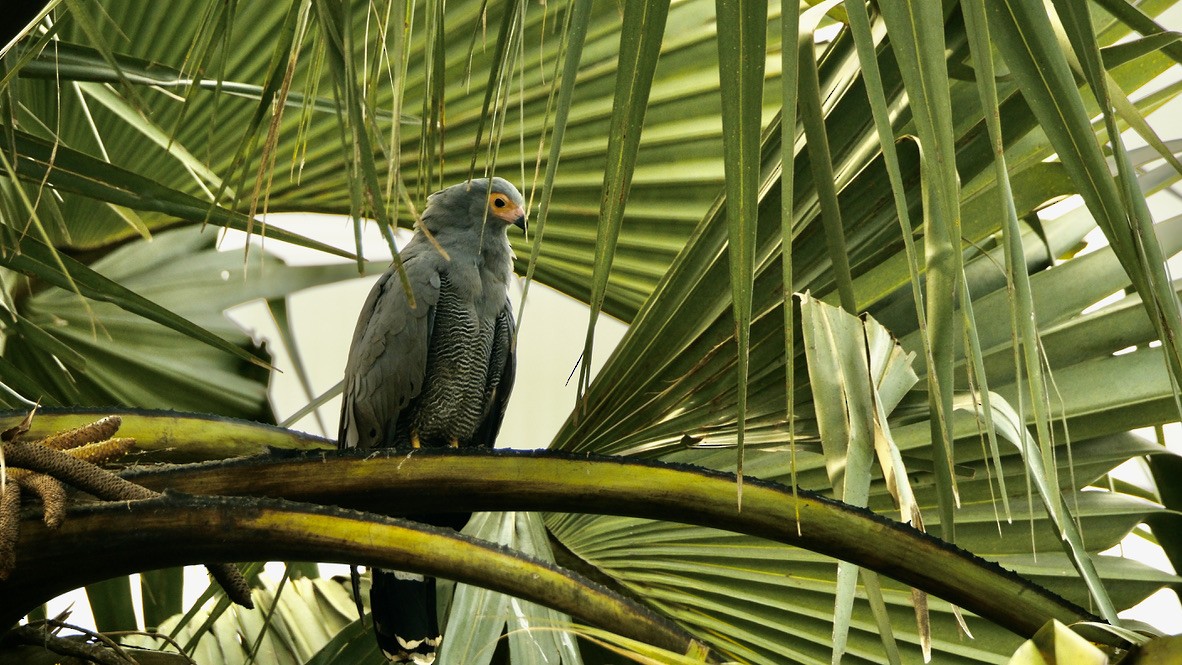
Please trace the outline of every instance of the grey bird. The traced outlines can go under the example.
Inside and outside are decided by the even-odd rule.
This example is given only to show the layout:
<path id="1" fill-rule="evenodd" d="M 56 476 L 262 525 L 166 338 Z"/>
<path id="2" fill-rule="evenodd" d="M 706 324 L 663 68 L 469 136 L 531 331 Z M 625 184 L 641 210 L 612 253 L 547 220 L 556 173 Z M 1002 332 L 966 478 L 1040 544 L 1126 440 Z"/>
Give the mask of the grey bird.
<path id="1" fill-rule="evenodd" d="M 345 371 L 339 445 L 343 449 L 493 446 L 502 422 L 515 375 L 514 322 L 508 297 L 513 255 L 506 234 L 510 225 L 526 229 L 524 201 L 516 187 L 502 178 L 469 180 L 430 195 L 413 238 L 399 253 L 415 299 L 413 307 L 393 266 L 381 276 L 364 303 L 355 331 Z M 378 643 L 391 661 L 425 665 L 433 662 L 441 637 L 436 616 L 435 579 L 416 574 L 374 569 L 370 601 Z M 470 515 L 440 514 L 408 517 L 435 525 L 461 529 Z"/>

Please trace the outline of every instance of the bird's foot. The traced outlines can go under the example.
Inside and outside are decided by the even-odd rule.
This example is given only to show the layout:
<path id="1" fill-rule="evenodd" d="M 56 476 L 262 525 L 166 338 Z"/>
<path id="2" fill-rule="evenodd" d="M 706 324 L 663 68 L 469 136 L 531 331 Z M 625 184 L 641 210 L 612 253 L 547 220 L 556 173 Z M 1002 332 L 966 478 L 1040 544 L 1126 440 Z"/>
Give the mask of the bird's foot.
<path id="1" fill-rule="evenodd" d="M 448 447 L 453 448 L 459 448 L 460 444 L 458 438 L 454 437 L 451 437 L 449 442 Z"/>

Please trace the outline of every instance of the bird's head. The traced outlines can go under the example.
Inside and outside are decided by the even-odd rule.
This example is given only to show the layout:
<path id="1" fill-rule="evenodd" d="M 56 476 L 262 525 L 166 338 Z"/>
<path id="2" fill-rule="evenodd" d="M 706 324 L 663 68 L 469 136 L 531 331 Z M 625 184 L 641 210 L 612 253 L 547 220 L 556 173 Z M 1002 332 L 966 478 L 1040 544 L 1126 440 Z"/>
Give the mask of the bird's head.
<path id="1" fill-rule="evenodd" d="M 525 231 L 527 222 L 524 199 L 516 187 L 505 179 L 496 177 L 491 179 L 483 178 L 466 181 L 437 192 L 429 197 L 423 215 L 423 220 L 433 232 L 438 231 L 440 226 L 466 222 L 473 225 L 490 224 L 501 230 L 513 225 Z"/>

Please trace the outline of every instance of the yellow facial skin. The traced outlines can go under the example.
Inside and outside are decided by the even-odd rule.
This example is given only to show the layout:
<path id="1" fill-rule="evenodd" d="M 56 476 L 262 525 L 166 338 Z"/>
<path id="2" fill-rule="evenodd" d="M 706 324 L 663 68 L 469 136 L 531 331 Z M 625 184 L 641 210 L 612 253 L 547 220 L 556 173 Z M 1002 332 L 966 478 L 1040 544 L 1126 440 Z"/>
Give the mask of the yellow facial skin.
<path id="1" fill-rule="evenodd" d="M 518 224 L 524 215 L 524 211 L 506 195 L 501 193 L 493 192 L 488 197 L 488 210 L 490 215 L 498 218 L 509 224 Z"/>

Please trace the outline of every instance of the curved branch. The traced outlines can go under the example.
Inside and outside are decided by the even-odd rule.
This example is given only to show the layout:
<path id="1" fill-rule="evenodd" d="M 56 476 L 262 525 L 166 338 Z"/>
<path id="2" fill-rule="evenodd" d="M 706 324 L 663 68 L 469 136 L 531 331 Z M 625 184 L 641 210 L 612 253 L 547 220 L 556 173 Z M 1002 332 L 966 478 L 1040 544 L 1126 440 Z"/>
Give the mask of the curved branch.
<path id="1" fill-rule="evenodd" d="M 158 493 L 125 480 L 82 459 L 39 443 L 5 442 L 2 449 L 7 464 L 47 474 L 55 481 L 62 480 L 99 498 L 109 501 L 142 500 L 155 497 Z M 233 602 L 248 608 L 253 608 L 249 585 L 239 570 L 234 566 L 219 564 L 207 564 L 209 571 Z M 52 508 L 59 513 L 50 521 L 50 505 L 45 506 L 46 524 L 52 529 L 62 520 L 60 506 Z M 0 551 L 0 564 L 8 563 L 9 540 Z M 95 445 L 110 448 L 110 444 L 120 441 L 117 446 L 125 445 L 127 439 L 119 440 L 112 439 L 104 443 Z M 6 578 L 9 570 L 0 567 Z M 3 513 L 4 520 L 13 513 Z"/>
<path id="2" fill-rule="evenodd" d="M 285 500 L 236 497 L 199 497 L 169 492 L 153 499 L 87 504 L 71 508 L 63 525 L 53 532 L 33 520 L 25 520 L 17 554 L 21 564 L 10 579 L 0 585 L 0 626 L 9 625 L 35 606 L 60 593 L 94 581 L 150 569 L 210 561 L 230 561 L 244 557 L 263 560 L 311 560 L 372 565 L 441 576 L 461 582 L 475 584 L 547 605 L 582 621 L 679 653 L 705 650 L 704 646 L 670 621 L 586 579 L 510 549 L 486 543 L 456 533 L 404 520 L 334 507 L 303 504 Z"/>
<path id="3" fill-rule="evenodd" d="M 39 409 L 24 438 L 28 440 L 49 436 L 60 431 L 81 426 L 114 413 L 121 418 L 120 435 L 136 439 L 137 462 L 156 462 L 189 463 L 266 453 L 271 448 L 298 450 L 336 450 L 335 441 L 275 426 L 217 415 L 188 413 L 166 410 L 44 407 Z M 26 415 L 25 411 L 0 412 L 0 422 L 17 422 Z"/>
<path id="4" fill-rule="evenodd" d="M 155 489 L 175 488 L 191 493 L 269 496 L 397 514 L 438 512 L 443 505 L 454 511 L 495 510 L 529 510 L 621 515 L 687 523 L 737 532 L 790 544 L 858 564 L 944 599 L 1028 638 L 1052 617 L 1066 623 L 1100 620 L 1084 609 L 1003 568 L 898 522 L 805 491 L 754 479 L 745 479 L 742 511 L 737 509 L 735 476 L 696 467 L 539 451 L 422 450 L 357 454 L 317 453 L 280 458 L 266 457 L 138 471 L 126 477 Z"/>

